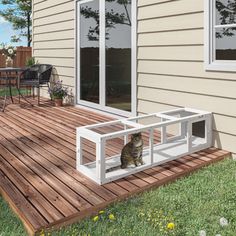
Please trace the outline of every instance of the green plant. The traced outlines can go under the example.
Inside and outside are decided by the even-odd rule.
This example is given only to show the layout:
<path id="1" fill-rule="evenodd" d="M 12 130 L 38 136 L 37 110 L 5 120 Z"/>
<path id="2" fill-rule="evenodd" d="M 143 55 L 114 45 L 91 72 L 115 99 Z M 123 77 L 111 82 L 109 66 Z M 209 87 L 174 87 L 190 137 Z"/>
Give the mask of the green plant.
<path id="1" fill-rule="evenodd" d="M 26 61 L 25 65 L 28 67 L 32 66 L 39 63 L 37 62 L 39 61 L 36 61 L 35 57 L 30 57 L 26 59 Z"/>
<path id="2" fill-rule="evenodd" d="M 52 99 L 61 99 L 65 98 L 68 94 L 68 88 L 63 86 L 62 81 L 56 81 L 58 82 L 54 83 L 52 87 L 48 89 L 50 90 L 48 91 Z"/>

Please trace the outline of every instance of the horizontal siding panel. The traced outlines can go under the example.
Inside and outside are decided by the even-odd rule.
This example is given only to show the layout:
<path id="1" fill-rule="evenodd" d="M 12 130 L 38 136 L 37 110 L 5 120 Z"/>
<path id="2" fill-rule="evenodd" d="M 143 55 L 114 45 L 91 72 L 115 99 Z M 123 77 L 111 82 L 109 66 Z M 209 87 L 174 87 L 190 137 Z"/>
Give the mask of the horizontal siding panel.
<path id="1" fill-rule="evenodd" d="M 34 27 L 34 34 L 47 33 L 47 32 L 60 31 L 72 29 L 74 29 L 74 20 L 72 20 L 70 21 L 60 22 L 58 23 L 47 25 L 42 26 Z"/>
<path id="2" fill-rule="evenodd" d="M 47 49 L 57 49 L 70 48 L 74 48 L 74 40 L 62 40 L 58 41 L 52 41 L 36 42 L 34 44 L 34 48 Z"/>
<path id="3" fill-rule="evenodd" d="M 179 108 L 178 106 L 162 104 L 150 101 L 147 101 L 139 99 L 138 102 L 138 113 L 147 114 L 169 110 Z"/>
<path id="4" fill-rule="evenodd" d="M 163 17 L 173 15 L 184 14 L 194 12 L 203 11 L 204 7 L 203 1 L 189 0 L 182 0 L 180 1 L 171 1 L 167 2 L 164 4 L 158 4 L 139 8 L 138 13 L 138 18 L 139 20 L 144 19 L 160 17 Z"/>
<path id="5" fill-rule="evenodd" d="M 195 13 L 197 14 L 182 15 L 163 18 L 152 19 L 139 21 L 138 24 L 138 32 L 140 33 L 149 32 L 168 31 L 177 30 L 190 29 L 199 28 L 203 28 L 204 24 L 204 18 L 203 13 Z"/>
<path id="6" fill-rule="evenodd" d="M 221 132 L 231 134 L 236 136 L 236 127 L 235 122 L 236 124 L 236 118 L 214 114 L 213 129 L 218 131 Z M 236 150 L 236 146 L 235 144 L 235 148 Z M 235 152 L 236 154 L 236 151 Z"/>
<path id="7" fill-rule="evenodd" d="M 34 56 L 37 57 L 52 57 L 73 58 L 75 54 L 75 50 L 73 49 L 60 49 L 62 50 L 56 49 L 49 50 L 34 49 Z"/>
<path id="8" fill-rule="evenodd" d="M 73 67 L 74 69 L 75 61 L 76 60 L 69 58 L 42 58 L 36 57 L 36 60 L 40 63 L 44 63 L 53 65 L 57 66 L 66 67 Z"/>
<path id="9" fill-rule="evenodd" d="M 181 31 L 165 32 L 147 33 L 138 35 L 138 46 L 152 46 L 173 45 L 203 45 L 204 41 L 204 36 L 203 29 L 196 29 L 194 30 L 185 30 Z"/>
<path id="10" fill-rule="evenodd" d="M 144 60 L 138 62 L 138 72 L 147 73 L 162 74 L 178 76 L 200 77 L 207 78 L 216 78 L 223 79 L 236 80 L 236 74 L 234 73 L 228 73 L 218 72 L 208 71 L 210 72 L 205 71 L 204 67 L 204 63 L 200 62 L 193 62 L 171 61 L 144 61 Z"/>
<path id="11" fill-rule="evenodd" d="M 34 34 L 34 42 L 43 41 L 56 40 L 73 39 L 74 37 L 74 32 L 76 31 L 72 30 L 68 30 L 64 31 L 54 32 L 49 33 L 51 32 L 44 34 Z"/>
<path id="12" fill-rule="evenodd" d="M 36 27 L 41 25 L 50 24 L 57 22 L 63 21 L 74 20 L 74 10 L 67 12 L 65 12 L 61 13 L 61 14 L 45 16 L 44 18 L 35 19 L 34 22 L 34 26 Z"/>
<path id="13" fill-rule="evenodd" d="M 47 8 L 43 10 L 34 12 L 34 19 L 40 18 L 43 17 L 54 14 L 54 15 L 57 14 L 64 12 L 73 10 L 74 8 L 74 1 L 70 2 L 67 2 L 63 4 L 59 5 L 55 5 L 54 7 Z"/>
<path id="14" fill-rule="evenodd" d="M 218 132 L 214 132 L 214 136 L 213 134 L 214 140 L 214 146 L 215 146 L 222 149 L 229 151 L 233 153 L 236 153 L 236 145 L 235 147 L 236 140 L 236 136 L 233 136 L 229 134 L 226 134 Z"/>
<path id="15" fill-rule="evenodd" d="M 138 50 L 138 59 L 149 60 L 187 60 L 192 61 L 196 60 L 199 61 L 203 61 L 204 59 L 204 50 L 202 46 L 168 46 L 166 47 L 139 47 Z"/>
<path id="16" fill-rule="evenodd" d="M 169 1 L 171 0 L 138 0 L 138 5 L 139 7 L 153 4 L 157 4 L 164 3 Z"/>
<path id="17" fill-rule="evenodd" d="M 159 75 L 145 74 L 138 74 L 138 85 L 141 86 L 147 87 L 173 90 L 191 93 L 196 93 L 217 96 L 232 98 L 236 98 L 236 94 L 235 90 L 236 86 L 236 80 L 234 81 L 214 80 L 206 78 L 201 79 L 197 78 L 186 77 L 170 76 Z"/>
<path id="18" fill-rule="evenodd" d="M 212 112 L 236 117 L 236 109 L 231 109 L 235 107 L 236 107 L 236 99 L 230 99 L 207 96 L 206 96 L 194 94 L 177 92 L 173 91 L 169 91 L 158 89 L 139 87 L 138 90 L 138 97 L 139 99 L 168 104 L 172 104 L 176 106 L 179 106 L 195 108 Z"/>
<path id="19" fill-rule="evenodd" d="M 74 68 L 60 67 L 58 66 L 54 68 L 53 74 L 56 75 L 63 75 L 67 76 L 74 77 L 75 73 L 75 72 Z"/>
<path id="20" fill-rule="evenodd" d="M 71 89 L 73 87 L 75 87 L 75 82 L 74 78 L 66 77 L 62 75 L 60 75 L 59 79 L 56 74 L 54 77 L 54 78 L 56 81 L 59 80 L 61 80 L 63 85 L 63 86 L 68 87 Z"/>
<path id="21" fill-rule="evenodd" d="M 35 5 L 34 8 L 35 11 L 37 11 L 47 8 L 54 7 L 56 5 L 65 4 L 65 2 L 72 2 L 75 0 L 56 0 L 58 1 L 52 0 L 48 0 L 44 2 L 42 2 L 40 3 Z"/>

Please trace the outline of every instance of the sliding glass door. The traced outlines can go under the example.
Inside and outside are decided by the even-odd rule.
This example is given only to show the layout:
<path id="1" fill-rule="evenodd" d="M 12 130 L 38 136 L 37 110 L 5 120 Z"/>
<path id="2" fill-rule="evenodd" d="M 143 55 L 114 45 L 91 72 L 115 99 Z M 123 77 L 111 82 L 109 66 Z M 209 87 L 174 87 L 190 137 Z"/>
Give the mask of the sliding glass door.
<path id="1" fill-rule="evenodd" d="M 135 113 L 136 107 L 136 55 L 135 8 L 134 1 L 128 0 L 83 0 L 77 2 L 77 92 L 77 98 L 78 104 L 81 104 L 106 111 L 123 115 L 128 115 L 132 112 Z"/>

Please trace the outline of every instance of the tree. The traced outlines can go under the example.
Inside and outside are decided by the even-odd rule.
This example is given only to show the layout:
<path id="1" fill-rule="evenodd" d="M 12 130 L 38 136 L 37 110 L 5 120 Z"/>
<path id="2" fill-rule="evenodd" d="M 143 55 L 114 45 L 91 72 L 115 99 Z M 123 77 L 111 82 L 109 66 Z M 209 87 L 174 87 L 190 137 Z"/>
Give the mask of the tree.
<path id="1" fill-rule="evenodd" d="M 31 29 L 32 21 L 31 23 L 32 5 L 31 0 L 0 0 L 0 4 L 4 5 L 7 7 L 5 9 L 1 10 L 0 9 L 0 14 L 4 19 L 12 24 L 14 30 L 20 30 L 20 34 L 17 36 L 12 36 L 12 42 L 19 42 L 21 38 L 22 37 L 26 37 L 28 46 L 28 48 L 31 44 L 32 39 L 31 34 Z"/>
<path id="2" fill-rule="evenodd" d="M 123 13 L 119 13 L 115 12 L 112 8 L 110 11 L 106 11 L 105 17 L 106 21 L 106 39 L 109 39 L 109 30 L 113 28 L 118 24 L 122 24 L 124 25 L 131 26 L 131 21 L 128 10 L 128 5 L 132 4 L 131 3 L 131 0 L 106 0 L 106 2 L 115 2 L 120 5 L 124 7 L 124 11 Z M 82 7 L 80 11 L 83 16 L 88 19 L 88 18 L 92 18 L 94 19 L 96 23 L 95 27 L 91 27 L 90 26 L 89 31 L 87 36 L 90 41 L 98 41 L 99 39 L 99 12 L 98 10 L 94 10 L 90 7 L 86 6 L 87 7 Z"/>
<path id="3" fill-rule="evenodd" d="M 219 20 L 221 25 L 228 24 L 235 24 L 236 22 L 236 0 L 228 0 L 226 4 L 219 0 L 217 0 L 216 3 L 216 7 L 218 12 L 220 16 L 218 20 Z M 216 37 L 219 38 L 223 38 L 221 37 L 226 36 L 230 37 L 234 35 L 234 30 L 235 32 L 236 28 L 224 28 L 223 27 L 222 32 L 216 32 Z"/>

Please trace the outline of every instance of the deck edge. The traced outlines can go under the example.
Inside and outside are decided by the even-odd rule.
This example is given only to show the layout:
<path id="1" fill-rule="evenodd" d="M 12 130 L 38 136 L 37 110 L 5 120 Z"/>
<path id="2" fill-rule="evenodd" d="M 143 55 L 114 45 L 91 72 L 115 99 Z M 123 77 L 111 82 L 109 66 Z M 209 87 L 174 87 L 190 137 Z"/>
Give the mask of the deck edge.
<path id="1" fill-rule="evenodd" d="M 183 173 L 177 173 L 174 175 L 167 177 L 164 179 L 154 183 L 148 185 L 140 189 L 138 189 L 132 192 L 130 192 L 122 196 L 119 196 L 119 198 L 115 200 L 106 201 L 106 202 L 101 204 L 94 207 L 94 206 L 81 212 L 75 214 L 71 216 L 58 221 L 48 225 L 46 228 L 42 228 L 36 231 L 35 234 L 37 234 L 41 231 L 43 230 L 48 231 L 53 231 L 72 224 L 77 223 L 81 220 L 91 216 L 95 214 L 100 210 L 102 210 L 110 205 L 124 200 L 130 197 L 136 196 L 146 191 L 151 191 L 149 190 L 155 189 L 161 186 L 167 185 L 178 180 L 178 179 L 189 176 L 190 174 L 200 170 L 204 167 L 218 162 L 223 160 L 227 158 L 232 158 L 232 153 L 230 152 L 226 152 L 216 158 L 198 165 L 187 170 Z"/>

